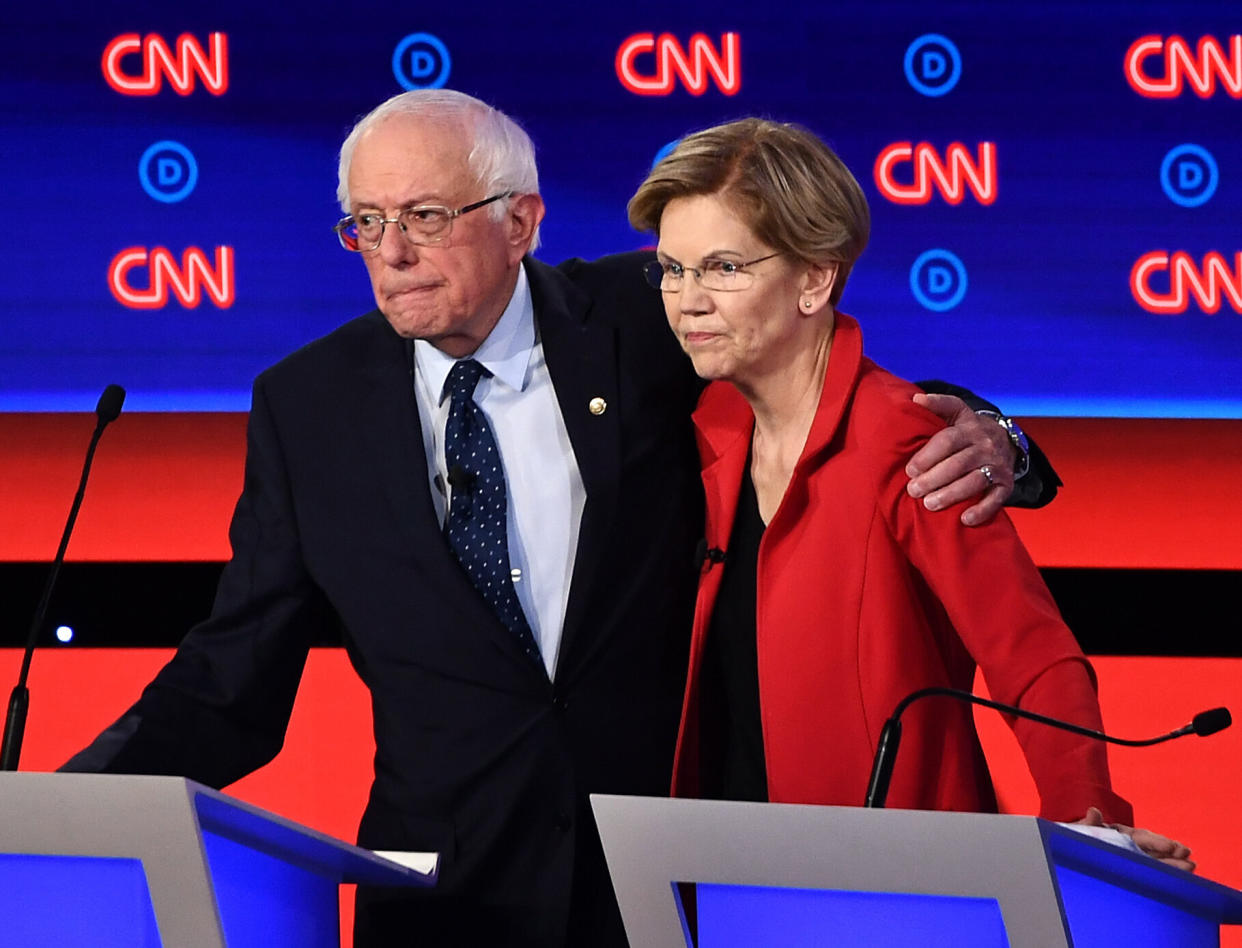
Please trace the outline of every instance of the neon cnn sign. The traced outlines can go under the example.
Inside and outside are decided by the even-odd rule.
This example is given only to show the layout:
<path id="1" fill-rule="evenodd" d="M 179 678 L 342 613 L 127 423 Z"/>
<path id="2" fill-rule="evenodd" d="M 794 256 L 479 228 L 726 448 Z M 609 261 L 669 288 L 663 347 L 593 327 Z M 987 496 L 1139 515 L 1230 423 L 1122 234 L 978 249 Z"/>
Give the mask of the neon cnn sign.
<path id="1" fill-rule="evenodd" d="M 234 249 L 228 246 L 217 246 L 214 252 L 214 268 L 203 250 L 192 246 L 185 250 L 179 263 L 167 248 L 157 246 L 148 251 L 145 247 L 135 246 L 120 251 L 111 261 L 108 271 L 109 288 L 116 300 L 124 306 L 135 309 L 156 309 L 166 307 L 171 294 L 184 308 L 196 308 L 205 297 L 222 310 L 231 306 L 235 300 Z M 147 287 L 135 287 L 131 281 L 131 273 L 144 268 L 148 271 Z"/>
<path id="2" fill-rule="evenodd" d="M 707 90 L 709 78 L 724 95 L 735 95 L 741 88 L 740 36 L 735 31 L 722 34 L 719 50 L 703 32 L 692 35 L 686 49 L 672 34 L 637 33 L 623 41 L 616 54 L 615 69 L 621 84 L 633 94 L 648 96 L 662 96 L 672 93 L 678 80 L 693 95 L 701 95 Z M 654 72 L 641 72 L 638 59 L 650 55 L 654 60 Z"/>
<path id="3" fill-rule="evenodd" d="M 960 204 L 968 190 L 980 204 L 989 205 L 995 201 L 998 189 L 996 144 L 992 142 L 979 142 L 974 157 L 966 146 L 958 142 L 950 143 L 942 158 L 933 146 L 925 142 L 914 144 L 904 141 L 890 144 L 879 153 L 873 169 L 875 184 L 883 196 L 894 203 L 910 205 L 927 204 L 932 198 L 934 187 L 945 201 L 954 205 Z M 895 170 L 906 163 L 913 167 L 912 183 L 898 182 Z"/>
<path id="4" fill-rule="evenodd" d="M 1187 85 L 1201 98 L 1209 98 L 1215 93 L 1218 82 L 1228 95 L 1235 99 L 1242 98 L 1242 34 L 1232 35 L 1223 43 L 1211 35 L 1199 38 L 1193 55 L 1188 41 L 1174 34 L 1166 39 L 1154 34 L 1140 37 L 1127 50 L 1124 61 L 1125 76 L 1132 89 L 1140 95 L 1149 98 L 1173 98 L 1181 95 Z M 1161 75 L 1153 75 L 1148 62 L 1155 58 L 1163 68 Z"/>
<path id="5" fill-rule="evenodd" d="M 165 78 L 179 95 L 188 96 L 194 91 L 197 77 L 211 94 L 218 96 L 227 91 L 229 81 L 227 39 L 225 33 L 215 32 L 208 35 L 206 49 L 190 34 L 180 34 L 172 47 L 157 33 L 142 37 L 134 32 L 115 37 L 105 48 L 101 62 L 103 76 L 111 88 L 120 94 L 132 96 L 151 96 L 161 91 Z M 141 66 L 137 74 L 126 69 L 135 65 Z M 138 63 L 129 62 L 136 58 Z"/>
<path id="6" fill-rule="evenodd" d="M 1186 252 L 1151 251 L 1140 257 L 1133 265 L 1130 276 L 1130 288 L 1135 301 L 1146 311 L 1156 314 L 1180 314 L 1187 310 L 1192 300 L 1203 313 L 1215 314 L 1226 299 L 1235 313 L 1242 314 L 1242 252 L 1235 253 L 1232 271 L 1224 255 L 1214 251 L 1208 252 L 1199 264 Z M 1168 292 L 1161 292 L 1150 285 L 1154 274 L 1168 275 Z"/>

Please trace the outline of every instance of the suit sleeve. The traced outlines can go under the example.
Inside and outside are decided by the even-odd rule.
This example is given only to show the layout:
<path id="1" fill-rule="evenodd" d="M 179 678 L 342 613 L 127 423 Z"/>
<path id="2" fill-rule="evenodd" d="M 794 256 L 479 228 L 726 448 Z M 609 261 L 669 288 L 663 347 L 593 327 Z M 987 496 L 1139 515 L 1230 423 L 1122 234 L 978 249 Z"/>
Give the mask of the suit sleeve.
<path id="1" fill-rule="evenodd" d="M 903 469 L 906 447 L 897 448 L 885 496 L 894 536 L 941 606 L 962 645 L 981 670 L 994 699 L 1100 731 L 1102 727 L 1094 671 L 1061 618 L 1057 606 L 1006 515 L 983 527 L 963 528 L 956 518 L 929 513 L 905 494 Z M 1132 824 L 1132 810 L 1127 802 L 1112 791 L 1104 743 L 1021 719 L 1009 721 L 1019 740 L 1041 797 L 1041 816 L 1067 821 L 1082 819 L 1090 805 L 1099 807 L 1107 820 Z M 910 435 L 912 441 L 926 437 L 927 431 Z"/>
<path id="2" fill-rule="evenodd" d="M 309 646 L 326 605 L 304 569 L 278 438 L 263 392 L 263 377 L 256 384 L 247 433 L 248 440 L 244 486 L 229 529 L 233 555 L 223 572 L 210 618 L 192 629 L 169 662 L 122 717 L 61 769 L 71 771 L 181 775 L 217 788 L 232 782 L 271 760 L 280 749 Z"/>
<path id="3" fill-rule="evenodd" d="M 1028 441 L 1030 465 L 1027 473 L 1015 483 L 1013 491 L 1005 506 L 1028 508 L 1038 508 L 1046 505 L 1055 499 L 1058 489 L 1063 483 L 1045 454 L 1028 434 Z M 932 394 L 947 394 L 959 397 L 974 411 L 986 410 L 1004 414 L 999 407 L 978 396 L 968 389 L 940 380 L 927 380 L 914 383 L 925 392 Z"/>

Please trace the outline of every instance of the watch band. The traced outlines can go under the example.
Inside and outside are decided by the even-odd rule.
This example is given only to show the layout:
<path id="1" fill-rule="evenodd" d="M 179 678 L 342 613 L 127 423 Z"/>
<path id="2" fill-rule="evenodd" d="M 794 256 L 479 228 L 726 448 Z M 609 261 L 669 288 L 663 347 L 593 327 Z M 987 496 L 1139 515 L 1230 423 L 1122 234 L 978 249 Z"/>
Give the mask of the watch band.
<path id="1" fill-rule="evenodd" d="M 976 414 L 992 418 L 1004 429 L 1011 443 L 1019 455 L 1014 466 L 1014 475 L 1015 481 L 1027 474 L 1030 468 L 1030 462 L 1029 441 L 1025 433 L 1016 421 L 997 412 L 986 410 L 977 410 Z"/>

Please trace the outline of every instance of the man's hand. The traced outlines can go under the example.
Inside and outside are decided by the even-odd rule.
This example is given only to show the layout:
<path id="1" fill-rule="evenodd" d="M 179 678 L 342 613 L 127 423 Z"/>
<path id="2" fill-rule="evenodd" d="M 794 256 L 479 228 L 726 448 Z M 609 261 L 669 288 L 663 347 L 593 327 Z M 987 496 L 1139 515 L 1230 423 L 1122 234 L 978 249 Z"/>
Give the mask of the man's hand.
<path id="1" fill-rule="evenodd" d="M 1188 858 L 1191 852 L 1189 848 L 1176 841 L 1147 829 L 1129 827 L 1122 824 L 1110 824 L 1104 822 L 1101 811 L 1095 807 L 1090 807 L 1083 819 L 1075 822 L 1089 826 L 1099 826 L 1111 828 L 1127 836 L 1147 855 L 1162 862 L 1167 865 L 1193 872 L 1197 865 Z"/>
<path id="2" fill-rule="evenodd" d="M 1013 490 L 1014 449 L 1005 431 L 990 418 L 982 418 L 956 396 L 919 393 L 914 396 L 915 402 L 927 408 L 948 422 L 949 427 L 935 434 L 914 456 L 905 469 L 911 480 L 906 489 L 913 498 L 922 498 L 926 508 L 935 511 L 982 494 L 980 500 L 961 514 L 961 522 L 968 526 L 981 525 L 993 520 Z M 989 478 L 982 470 L 988 468 Z"/>

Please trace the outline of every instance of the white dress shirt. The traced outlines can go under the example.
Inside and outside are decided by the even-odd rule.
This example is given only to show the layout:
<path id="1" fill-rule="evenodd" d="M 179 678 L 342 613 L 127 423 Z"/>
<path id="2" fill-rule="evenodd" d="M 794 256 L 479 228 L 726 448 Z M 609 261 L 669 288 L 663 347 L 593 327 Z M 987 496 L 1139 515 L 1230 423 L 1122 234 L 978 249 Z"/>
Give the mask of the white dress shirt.
<path id="1" fill-rule="evenodd" d="M 480 379 L 473 398 L 487 418 L 497 443 L 506 479 L 509 554 L 515 589 L 539 648 L 550 679 L 555 672 L 585 497 L 585 490 L 537 334 L 528 279 L 522 267 L 511 299 L 492 331 L 471 357 L 481 363 L 493 376 Z M 434 505 L 442 525 L 447 518 L 449 490 L 444 452 L 444 435 L 450 400 L 444 396 L 444 384 L 455 360 L 424 340 L 415 340 L 415 387 Z"/>

